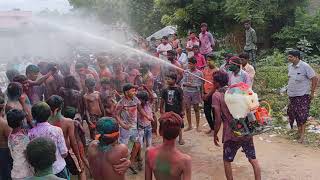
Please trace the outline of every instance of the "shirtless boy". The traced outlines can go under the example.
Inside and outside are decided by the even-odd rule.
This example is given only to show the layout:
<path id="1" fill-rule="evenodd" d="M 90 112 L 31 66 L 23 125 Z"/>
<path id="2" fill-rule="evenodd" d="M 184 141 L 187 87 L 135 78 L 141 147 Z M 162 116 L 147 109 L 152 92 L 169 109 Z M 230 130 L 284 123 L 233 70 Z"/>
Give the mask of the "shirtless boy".
<path id="1" fill-rule="evenodd" d="M 79 90 L 80 89 L 76 80 L 74 76 L 70 75 L 64 78 L 64 87 L 61 87 L 59 93 L 59 94 L 64 100 L 64 107 L 66 107 L 62 110 L 62 114 L 64 114 L 64 112 L 65 108 L 72 107 L 76 109 L 76 112 L 82 114 L 83 110 L 83 101 L 81 93 Z"/>
<path id="2" fill-rule="evenodd" d="M 85 80 L 85 84 L 88 90 L 88 91 L 84 96 L 85 111 L 88 118 L 85 118 L 88 120 L 86 120 L 89 126 L 91 140 L 95 138 L 96 124 L 97 120 L 101 117 L 104 116 L 104 109 L 101 101 L 100 94 L 98 91 L 95 91 L 95 87 L 96 83 L 94 79 L 92 78 L 90 78 Z"/>
<path id="3" fill-rule="evenodd" d="M 159 132 L 163 138 L 163 142 L 160 146 L 154 147 L 149 148 L 146 152 L 146 158 L 145 165 L 146 163 L 145 175 L 145 180 L 152 180 L 153 174 L 154 174 L 156 180 L 191 180 L 191 157 L 187 155 L 182 153 L 177 149 L 175 145 L 175 141 L 179 134 L 183 120 L 179 115 L 172 112 L 167 112 L 162 114 L 159 120 L 160 127 Z"/>
<path id="4" fill-rule="evenodd" d="M 123 67 L 121 63 L 117 62 L 113 63 L 113 77 L 111 79 L 113 86 L 118 93 L 122 93 L 122 86 L 126 83 L 128 82 L 129 76 L 128 74 L 123 71 Z"/>
<path id="5" fill-rule="evenodd" d="M 100 92 L 101 96 L 101 100 L 105 111 L 105 116 L 112 117 L 115 109 L 116 103 L 116 93 L 111 86 L 111 84 L 110 80 L 106 79 L 107 78 L 102 78 L 100 81 L 101 87 Z"/>
<path id="6" fill-rule="evenodd" d="M 69 152 L 68 151 L 68 156 L 66 157 L 67 167 L 71 172 L 74 175 L 79 175 L 79 179 L 84 180 L 86 179 L 85 173 L 86 172 L 81 170 L 82 168 L 82 163 L 79 151 L 78 146 L 75 135 L 74 125 L 74 121 L 72 119 L 66 118 L 61 114 L 61 112 L 63 105 L 63 100 L 60 96 L 54 95 L 53 95 L 46 101 L 49 106 L 50 106 L 52 114 L 48 121 L 49 123 L 53 125 L 61 128 L 63 132 L 65 141 Z M 75 161 L 76 167 L 77 165 L 80 167 L 74 168 L 72 168 L 72 161 Z M 74 156 L 77 158 L 72 160 L 72 156 Z"/>
<path id="7" fill-rule="evenodd" d="M 5 112 L 7 112 L 12 109 L 17 109 L 22 110 L 27 113 L 26 120 L 28 121 L 24 122 L 23 123 L 23 127 L 26 128 L 32 127 L 32 118 L 30 105 L 30 101 L 28 101 L 28 98 L 26 94 L 23 94 L 23 89 L 21 84 L 17 82 L 13 82 L 8 85 L 7 92 L 8 99 L 7 103 L 5 107 Z"/>
<path id="8" fill-rule="evenodd" d="M 128 157 L 128 149 L 126 145 L 118 143 L 119 133 L 119 126 L 117 122 L 113 118 L 107 117 L 102 117 L 97 123 L 97 131 L 96 140 L 91 142 L 88 148 L 88 157 L 94 180 L 124 180 L 125 178 L 124 173 L 118 174 L 114 169 L 114 165 L 121 163 L 121 159 Z"/>
<path id="9" fill-rule="evenodd" d="M 0 177 L 2 177 L 4 179 L 10 179 L 11 177 L 12 160 L 10 156 L 10 152 L 8 146 L 8 137 L 11 132 L 12 129 L 9 126 L 7 122 L 3 117 L 4 115 L 4 111 L 5 101 L 3 97 L 0 97 Z M 5 162 L 7 163 L 2 163 Z"/>

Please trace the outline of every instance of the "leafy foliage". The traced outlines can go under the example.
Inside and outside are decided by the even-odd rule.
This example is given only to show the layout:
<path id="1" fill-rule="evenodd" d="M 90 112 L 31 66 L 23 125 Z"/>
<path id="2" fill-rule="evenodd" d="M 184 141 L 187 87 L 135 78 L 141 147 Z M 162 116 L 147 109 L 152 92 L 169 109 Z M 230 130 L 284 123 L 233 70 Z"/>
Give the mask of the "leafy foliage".
<path id="1" fill-rule="evenodd" d="M 313 48 L 308 51 L 314 53 L 320 52 L 319 41 L 320 43 L 320 11 L 319 11 L 314 15 L 307 14 L 306 12 L 299 8 L 296 12 L 296 18 L 295 25 L 293 26 L 285 26 L 281 31 L 277 33 L 273 36 L 276 41 L 276 46 L 282 49 L 286 48 L 287 47 L 296 47 L 297 43 L 302 40 L 306 40 L 311 43 L 310 44 L 309 48 Z"/>

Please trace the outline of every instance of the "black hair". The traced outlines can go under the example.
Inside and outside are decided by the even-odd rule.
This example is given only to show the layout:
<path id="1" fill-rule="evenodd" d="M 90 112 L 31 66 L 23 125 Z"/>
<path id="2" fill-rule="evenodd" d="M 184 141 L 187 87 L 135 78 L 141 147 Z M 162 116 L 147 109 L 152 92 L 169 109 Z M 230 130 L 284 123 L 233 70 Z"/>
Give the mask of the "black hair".
<path id="1" fill-rule="evenodd" d="M 48 63 L 46 71 L 48 73 L 50 71 L 55 71 L 58 69 L 56 67 L 58 64 L 51 62 L 49 63 Z"/>
<path id="2" fill-rule="evenodd" d="M 12 100 L 18 100 L 18 99 L 21 95 L 23 91 L 22 85 L 20 83 L 16 82 L 13 82 L 9 83 L 9 84 L 7 88 L 7 94 L 9 99 Z"/>
<path id="3" fill-rule="evenodd" d="M 50 107 L 52 112 L 53 111 L 56 109 L 60 109 L 60 111 L 63 107 L 64 102 L 63 98 L 57 95 L 53 95 L 49 97 L 46 101 L 46 102 Z"/>
<path id="4" fill-rule="evenodd" d="M 110 79 L 104 77 L 100 79 L 100 84 L 111 84 L 111 83 Z"/>
<path id="5" fill-rule="evenodd" d="M 177 79 L 177 74 L 173 72 L 170 72 L 166 74 L 166 77 L 170 78 L 176 81 Z"/>
<path id="6" fill-rule="evenodd" d="M 290 50 L 288 53 L 288 55 L 291 55 L 300 59 L 301 58 L 301 54 L 299 50 Z"/>
<path id="7" fill-rule="evenodd" d="M 15 69 L 10 69 L 6 71 L 6 75 L 9 81 L 12 82 L 13 82 L 14 77 L 18 76 L 19 75 L 20 75 L 19 71 Z"/>
<path id="8" fill-rule="evenodd" d="M 124 84 L 122 90 L 123 88 L 123 92 L 126 92 L 134 88 L 136 88 L 133 84 L 129 83 L 125 83 L 127 84 Z"/>
<path id="9" fill-rule="evenodd" d="M 22 84 L 23 82 L 28 80 L 26 76 L 24 75 L 17 75 L 19 76 L 15 76 L 13 79 L 13 82 L 17 82 Z"/>
<path id="10" fill-rule="evenodd" d="M 26 74 L 35 73 L 39 73 L 40 71 L 40 69 L 37 65 L 31 64 L 27 66 L 26 69 Z"/>
<path id="11" fill-rule="evenodd" d="M 167 36 L 163 36 L 162 39 L 168 40 L 168 37 Z"/>
<path id="12" fill-rule="evenodd" d="M 0 96 L 0 111 L 1 113 L 4 109 L 5 105 L 5 98 L 2 96 Z"/>
<path id="13" fill-rule="evenodd" d="M 243 20 L 243 24 L 246 24 L 247 23 L 251 25 L 251 21 L 252 20 L 248 19 L 244 21 Z"/>
<path id="14" fill-rule="evenodd" d="M 208 54 L 207 57 L 208 61 L 211 60 L 213 60 L 217 57 L 215 55 L 211 53 L 212 54 Z"/>
<path id="15" fill-rule="evenodd" d="M 175 56 L 176 54 L 177 53 L 173 50 L 169 50 L 168 49 L 167 54 L 171 54 Z"/>
<path id="16" fill-rule="evenodd" d="M 249 59 L 249 54 L 244 52 L 240 54 L 239 57 L 240 58 L 245 59 Z"/>
<path id="17" fill-rule="evenodd" d="M 22 126 L 22 123 L 26 116 L 26 113 L 24 111 L 17 109 L 12 109 L 6 113 L 7 120 L 8 124 L 11 128 L 17 128 Z"/>
<path id="18" fill-rule="evenodd" d="M 142 101 L 147 102 L 149 99 L 148 93 L 145 91 L 139 91 L 136 96 L 140 101 Z"/>
<path id="19" fill-rule="evenodd" d="M 197 45 L 195 45 L 191 48 L 194 49 L 199 49 L 199 46 Z"/>
<path id="20" fill-rule="evenodd" d="M 39 102 L 35 104 L 34 104 L 31 109 L 33 120 L 34 118 L 37 122 L 38 123 L 46 122 L 51 115 L 51 111 L 50 107 L 47 103 L 43 102 Z"/>
<path id="21" fill-rule="evenodd" d="M 70 89 L 80 90 L 79 85 L 78 87 L 78 83 L 77 81 L 73 75 L 69 75 L 65 77 L 64 78 L 64 84 L 65 88 Z"/>
<path id="22" fill-rule="evenodd" d="M 189 58 L 188 62 L 194 64 L 198 63 L 197 62 L 196 58 L 194 57 L 190 57 L 192 58 Z"/>
<path id="23" fill-rule="evenodd" d="M 41 137 L 39 137 L 34 139 L 27 145 L 26 152 L 26 157 L 29 163 L 33 166 L 36 171 L 47 169 L 52 166 L 52 165 L 56 160 L 56 154 L 55 156 L 56 150 L 56 146 L 52 139 Z"/>
<path id="24" fill-rule="evenodd" d="M 96 82 L 94 78 L 89 78 L 85 79 L 85 86 L 91 88 L 93 88 L 96 84 Z"/>
<path id="25" fill-rule="evenodd" d="M 63 116 L 67 118 L 74 119 L 77 112 L 76 108 L 68 106 L 64 108 Z"/>
<path id="26" fill-rule="evenodd" d="M 222 71 L 219 71 L 215 73 L 214 72 L 213 77 L 214 81 L 218 83 L 220 86 L 220 87 L 224 87 L 224 86 L 228 85 L 229 79 L 228 74 Z"/>

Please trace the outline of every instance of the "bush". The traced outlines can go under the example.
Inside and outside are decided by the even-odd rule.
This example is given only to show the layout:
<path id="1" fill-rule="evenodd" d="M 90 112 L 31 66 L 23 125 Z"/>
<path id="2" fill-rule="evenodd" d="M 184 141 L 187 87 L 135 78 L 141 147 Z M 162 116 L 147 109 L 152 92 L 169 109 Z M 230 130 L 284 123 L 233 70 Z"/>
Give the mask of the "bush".
<path id="1" fill-rule="evenodd" d="M 286 26 L 279 32 L 273 35 L 273 37 L 275 40 L 275 46 L 283 50 L 288 47 L 296 47 L 298 42 L 305 39 L 309 41 L 312 49 L 312 53 L 315 54 L 320 52 L 320 48 L 316 45 L 320 42 L 320 11 L 318 11 L 315 15 L 311 15 L 302 10 L 303 9 L 298 8 L 296 11 L 296 16 L 295 25 L 293 26 Z"/>

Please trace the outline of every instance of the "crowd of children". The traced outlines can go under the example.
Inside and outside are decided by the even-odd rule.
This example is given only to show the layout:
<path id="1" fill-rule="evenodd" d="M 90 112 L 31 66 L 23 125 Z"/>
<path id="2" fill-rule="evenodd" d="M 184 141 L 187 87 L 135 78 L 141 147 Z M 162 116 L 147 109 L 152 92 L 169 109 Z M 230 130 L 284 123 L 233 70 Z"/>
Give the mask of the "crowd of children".
<path id="1" fill-rule="evenodd" d="M 212 96 L 218 88 L 228 84 L 243 81 L 250 83 L 250 78 L 245 70 L 241 70 L 241 59 L 235 56 L 226 58 L 226 63 L 222 70 L 230 70 L 228 75 L 216 68 L 212 51 L 214 47 L 214 38 L 206 31 L 207 25 L 202 23 L 200 41 L 192 31 L 187 46 L 187 55 L 182 52 L 180 42 L 176 37 L 169 43 L 167 37 L 163 37 L 161 44 L 157 46 L 151 43 L 149 48 L 142 49 L 169 62 L 174 66 L 166 66 L 138 56 L 123 56 L 117 57 L 113 54 L 104 52 L 97 54 L 94 63 L 82 57 L 70 62 L 61 64 L 44 62 L 26 67 L 26 75 L 21 75 L 9 68 L 7 74 L 10 82 L 4 95 L 0 97 L 0 135 L 1 179 L 36 179 L 42 177 L 50 177 L 50 179 L 70 179 L 70 172 L 82 180 L 90 176 L 97 180 L 108 179 L 116 180 L 125 178 L 124 174 L 129 169 L 134 173 L 142 169 L 142 160 L 145 159 L 145 169 L 146 179 L 152 179 L 152 173 L 158 179 L 180 179 L 181 175 L 186 180 L 191 179 L 191 158 L 175 148 L 175 139 L 179 136 L 179 144 L 184 145 L 183 133 L 184 125 L 183 119 L 186 114 L 187 124 L 186 132 L 192 130 L 191 109 L 193 107 L 196 119 L 196 130 L 200 133 L 200 105 L 204 100 L 204 111 L 210 127 L 209 135 L 215 130 L 215 136 L 220 127 L 216 128 L 214 119 L 222 113 L 212 109 Z M 163 137 L 163 145 L 153 148 L 152 137 L 158 133 Z M 85 137 L 86 131 L 88 125 L 91 143 L 88 145 Z M 222 78 L 227 78 L 227 84 L 218 84 L 213 82 Z M 254 151 L 250 145 L 249 158 L 255 159 Z M 185 60 L 181 59 L 182 55 L 189 58 Z M 145 156 L 141 153 L 148 148 Z M 217 72 L 220 77 L 214 77 Z M 224 114 L 226 109 L 221 109 Z M 156 113 L 159 109 L 160 115 Z"/>

